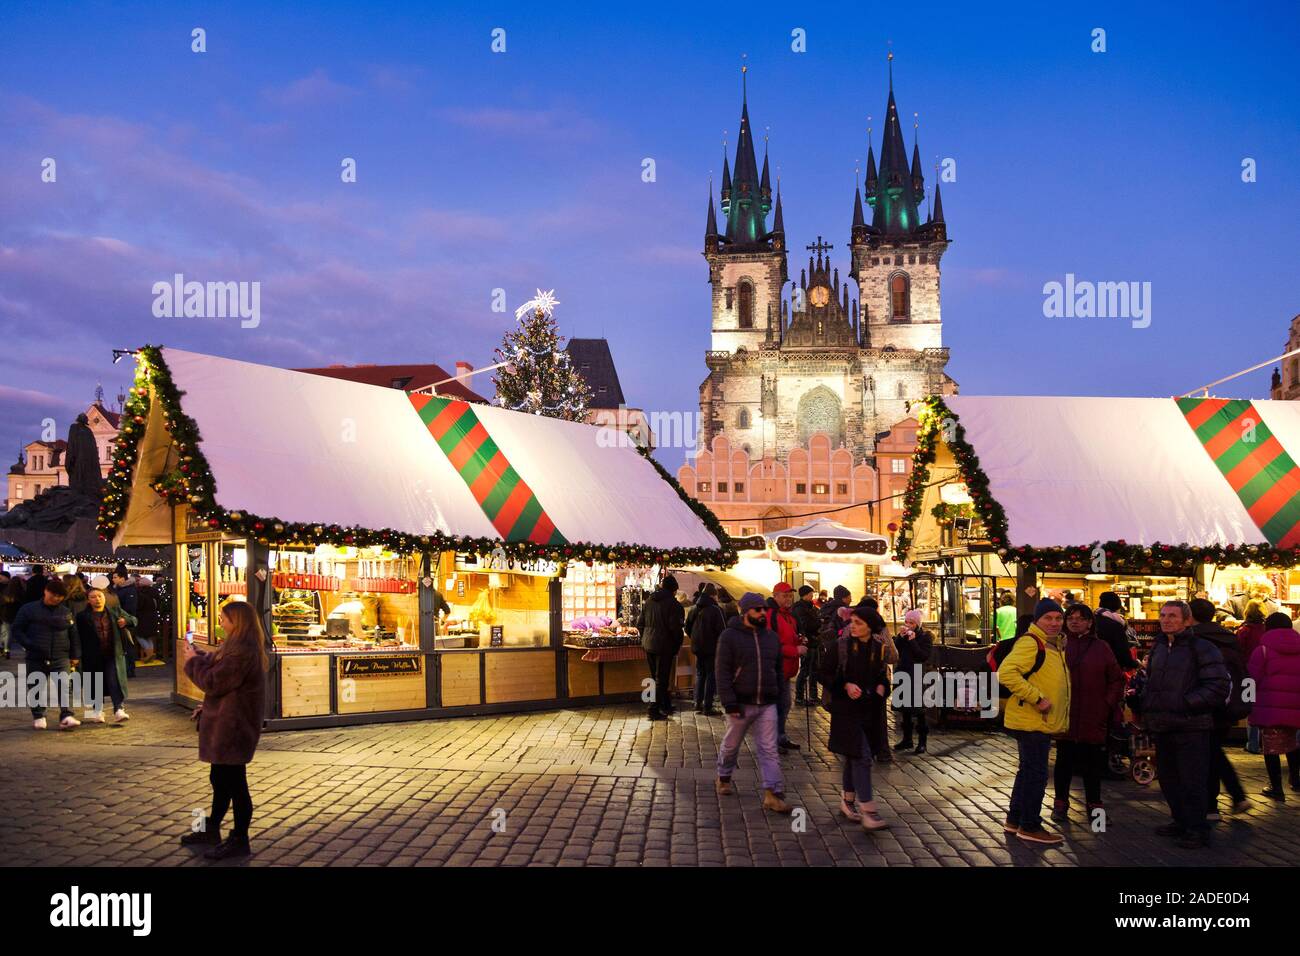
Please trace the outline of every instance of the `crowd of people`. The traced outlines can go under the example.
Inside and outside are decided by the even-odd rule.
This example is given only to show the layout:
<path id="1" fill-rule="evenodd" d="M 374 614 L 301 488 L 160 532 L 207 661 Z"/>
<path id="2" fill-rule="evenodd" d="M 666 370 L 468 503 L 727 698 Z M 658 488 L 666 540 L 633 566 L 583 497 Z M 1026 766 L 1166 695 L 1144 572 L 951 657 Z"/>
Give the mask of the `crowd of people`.
<path id="1" fill-rule="evenodd" d="M 998 642 L 989 657 L 1003 694 L 998 708 L 1003 729 L 1017 742 L 1018 764 L 1003 829 L 1029 843 L 1056 845 L 1065 837 L 1044 825 L 1043 810 L 1049 781 L 1053 786 L 1051 821 L 1068 824 L 1072 781 L 1082 778 L 1087 823 L 1105 829 L 1104 780 L 1118 776 L 1109 766 L 1128 707 L 1154 742 L 1156 777 L 1172 819 L 1158 830 L 1185 848 L 1207 847 L 1223 791 L 1232 813 L 1246 813 L 1252 805 L 1226 751 L 1232 728 L 1248 718 L 1252 741 L 1263 755 L 1269 782 L 1262 796 L 1284 802 L 1283 760 L 1290 790 L 1300 791 L 1300 637 L 1288 616 L 1253 603 L 1246 609 L 1246 624 L 1235 634 L 1216 623 L 1217 609 L 1209 600 L 1171 601 L 1160 610 L 1160 633 L 1141 660 L 1119 595 L 1106 591 L 1095 609 L 1055 591 L 1028 614 L 1017 616 L 1013 597 L 1000 595 L 994 619 Z M 871 597 L 853 605 L 849 591 L 840 586 L 829 596 L 779 582 L 768 595 L 750 592 L 736 599 L 715 584 L 703 583 L 688 601 L 669 575 L 646 603 L 639 623 L 652 677 L 648 718 L 667 721 L 675 712 L 670 690 L 679 652 L 689 634 L 695 664 L 694 707 L 700 715 L 727 719 L 716 762 L 716 792 L 730 796 L 740 747 L 751 734 L 767 810 L 788 814 L 780 754 L 801 748 L 786 732 L 793 706 L 821 704 L 830 712 L 829 750 L 842 758 L 842 815 L 870 831 L 889 826 L 875 800 L 872 765 L 892 759 L 891 750 L 925 754 L 928 749 L 926 710 L 902 694 L 894 708 L 899 740 L 889 744 L 887 715 L 894 683 L 930 659 L 934 641 L 914 608 L 892 633 Z"/>
<path id="2" fill-rule="evenodd" d="M 675 713 L 671 692 L 675 663 L 688 633 L 695 662 L 694 707 L 699 715 L 727 717 L 717 759 L 716 791 L 723 796 L 734 793 L 732 778 L 743 741 L 752 732 L 766 810 L 787 814 L 794 809 L 785 799 L 780 753 L 802 749 L 786 732 L 793 707 L 823 705 L 831 715 L 828 748 L 843 759 L 842 815 L 872 831 L 888 826 L 873 796 L 872 765 L 892 759 L 892 750 L 926 754 L 928 731 L 923 707 L 899 707 L 900 740 L 890 747 L 887 714 L 891 688 L 891 667 L 908 669 L 929 659 L 934 637 L 922 627 L 921 614 L 911 610 L 893 636 L 872 597 L 853 605 L 848 588 L 836 587 L 831 595 L 779 581 L 768 596 L 751 591 L 737 598 L 712 583 L 702 583 L 690 601 L 680 600 L 678 581 L 669 574 L 644 604 L 639 623 L 651 679 L 648 719 L 667 720 Z"/>
<path id="3" fill-rule="evenodd" d="M 1042 815 L 1052 743 L 1056 743 L 1052 820 L 1060 824 L 1069 820 L 1069 789 L 1076 771 L 1083 777 L 1089 823 L 1105 822 L 1102 786 L 1109 736 L 1125 700 L 1154 744 L 1156 778 L 1172 819 L 1156 830 L 1187 850 L 1208 847 L 1213 824 L 1220 819 L 1218 799 L 1226 790 L 1232 813 L 1246 813 L 1252 805 L 1226 752 L 1231 729 L 1246 718 L 1263 755 L 1270 784 L 1261 793 L 1273 801 L 1285 801 L 1281 762 L 1286 759 L 1290 790 L 1300 792 L 1300 638 L 1289 616 L 1278 611 L 1265 618 L 1259 605 L 1247 610 L 1247 622 L 1235 635 L 1216 623 L 1217 608 L 1205 598 L 1167 602 L 1159 611 L 1159 631 L 1143 661 L 1134 658 L 1117 594 L 1103 593 L 1096 612 L 1080 602 L 1063 605 L 1053 596 L 1042 599 L 999 654 L 998 679 L 1008 694 L 1002 722 L 1017 743 L 1019 761 L 1004 828 L 1027 842 L 1056 845 L 1065 838 L 1044 826 Z"/>
<path id="4" fill-rule="evenodd" d="M 135 576 L 121 563 L 110 575 L 55 574 L 38 565 L 26 578 L 0 570 L 0 648 L 9 660 L 15 647 L 24 651 L 27 674 L 62 675 L 77 671 L 85 675 L 97 675 L 112 707 L 113 719 L 119 723 L 130 719 L 125 707 L 129 677 L 134 676 L 136 664 L 147 664 L 156 657 L 164 614 L 158 590 L 149 576 Z M 59 701 L 59 728 L 69 730 L 84 722 L 106 723 L 102 695 L 77 719 L 69 699 Z M 32 706 L 33 728 L 47 728 L 46 707 Z"/>

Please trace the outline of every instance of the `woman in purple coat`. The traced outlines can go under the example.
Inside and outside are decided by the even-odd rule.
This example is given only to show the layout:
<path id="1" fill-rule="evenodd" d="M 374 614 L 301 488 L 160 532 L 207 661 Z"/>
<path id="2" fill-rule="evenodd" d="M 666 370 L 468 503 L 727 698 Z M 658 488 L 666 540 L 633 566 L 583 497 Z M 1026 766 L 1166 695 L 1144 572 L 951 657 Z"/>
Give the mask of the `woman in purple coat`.
<path id="1" fill-rule="evenodd" d="M 1255 702 L 1249 719 L 1251 725 L 1259 728 L 1270 786 L 1262 791 L 1264 795 L 1279 802 L 1285 800 L 1281 777 L 1281 757 L 1285 753 L 1292 791 L 1300 791 L 1300 746 L 1296 743 L 1300 729 L 1300 634 L 1293 629 L 1291 619 L 1284 613 L 1273 613 L 1265 622 L 1267 629 L 1249 658 L 1247 669 L 1256 686 Z"/>
<path id="2" fill-rule="evenodd" d="M 253 759 L 265 716 L 267 656 L 264 632 L 255 611 L 246 603 L 231 601 L 219 611 L 219 621 L 225 637 L 218 649 L 209 655 L 186 644 L 184 670 L 188 677 L 204 692 L 204 701 L 194 716 L 199 722 L 199 758 L 211 765 L 210 780 L 213 791 L 212 810 L 202 829 L 181 838 L 182 845 L 212 844 L 204 856 L 216 860 L 250 855 L 248 834 L 253 808 L 246 777 L 246 765 Z M 234 827 L 226 841 L 220 838 L 220 824 L 233 803 Z"/>

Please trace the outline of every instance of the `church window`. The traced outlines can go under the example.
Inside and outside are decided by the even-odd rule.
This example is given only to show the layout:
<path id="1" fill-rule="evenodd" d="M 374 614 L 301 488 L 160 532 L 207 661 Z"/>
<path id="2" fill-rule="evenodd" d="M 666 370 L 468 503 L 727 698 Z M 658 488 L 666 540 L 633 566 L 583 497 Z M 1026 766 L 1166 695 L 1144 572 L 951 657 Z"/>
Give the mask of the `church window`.
<path id="1" fill-rule="evenodd" d="M 814 483 L 813 488 L 813 493 L 819 495 L 824 495 L 828 493 L 828 485 L 824 483 Z"/>
<path id="2" fill-rule="evenodd" d="M 738 287 L 738 301 L 739 327 L 743 329 L 750 329 L 754 327 L 754 287 L 748 280 L 743 280 Z"/>
<path id="3" fill-rule="evenodd" d="M 924 253 L 920 255 L 920 264 L 927 264 L 929 260 L 928 253 Z"/>
<path id="4" fill-rule="evenodd" d="M 749 410 L 746 408 L 742 408 L 738 411 L 737 418 L 737 427 L 741 429 L 747 429 L 751 427 L 751 419 Z"/>
<path id="5" fill-rule="evenodd" d="M 904 258 L 902 254 L 894 256 L 894 265 L 902 265 Z"/>
<path id="6" fill-rule="evenodd" d="M 907 320 L 910 315 L 910 283 L 906 273 L 896 272 L 890 277 L 891 315 L 896 320 Z"/>
<path id="7" fill-rule="evenodd" d="M 725 289 L 726 305 L 727 310 L 731 310 L 734 306 L 734 289 L 730 287 Z"/>
<path id="8" fill-rule="evenodd" d="M 1293 359 L 1290 360 L 1290 373 L 1289 378 L 1292 385 L 1296 384 L 1300 379 L 1300 359 Z"/>
<path id="9" fill-rule="evenodd" d="M 744 482 L 734 482 L 733 489 L 735 493 L 739 494 L 744 492 Z"/>
<path id="10" fill-rule="evenodd" d="M 848 487 L 847 483 L 841 482 L 836 484 L 836 493 L 839 495 L 847 495 L 848 491 Z"/>
<path id="11" fill-rule="evenodd" d="M 712 491 L 712 486 L 711 482 L 703 481 L 705 482 L 699 482 L 698 487 L 698 491 L 701 493 L 708 493 Z"/>
<path id="12" fill-rule="evenodd" d="M 718 482 L 718 493 L 727 493 L 728 489 L 728 482 Z"/>
<path id="13" fill-rule="evenodd" d="M 901 381 L 897 383 L 896 390 L 896 394 L 897 398 L 902 399 L 906 398 L 906 387 L 905 383 Z"/>
<path id="14" fill-rule="evenodd" d="M 909 264 L 916 264 L 917 258 L 915 254 L 910 254 L 908 257 Z"/>
<path id="15" fill-rule="evenodd" d="M 879 265 L 880 261 L 879 257 L 871 257 L 870 264 L 874 266 Z"/>
<path id="16" fill-rule="evenodd" d="M 829 437 L 832 448 L 842 444 L 843 430 L 842 406 L 839 398 L 831 390 L 824 386 L 818 386 L 808 392 L 800 399 L 797 410 L 797 436 L 799 444 L 806 444 L 815 433 L 824 433 Z"/>
<path id="17" fill-rule="evenodd" d="M 804 483 L 796 483 L 795 488 L 795 493 L 801 495 L 806 494 L 807 490 L 807 485 Z"/>

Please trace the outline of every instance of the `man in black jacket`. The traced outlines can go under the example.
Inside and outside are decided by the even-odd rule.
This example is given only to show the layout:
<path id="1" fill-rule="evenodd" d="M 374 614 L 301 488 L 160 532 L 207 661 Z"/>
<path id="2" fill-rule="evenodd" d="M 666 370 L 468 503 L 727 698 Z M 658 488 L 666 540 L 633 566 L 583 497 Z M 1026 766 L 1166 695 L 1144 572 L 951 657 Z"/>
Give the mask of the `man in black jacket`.
<path id="1" fill-rule="evenodd" d="M 79 723 L 68 704 L 72 701 L 61 697 L 67 687 L 61 687 L 62 679 L 80 663 L 80 640 L 68 608 L 64 606 L 67 592 L 63 582 L 53 576 L 45 582 L 42 600 L 25 604 L 19 611 L 12 625 L 13 637 L 26 651 L 26 669 L 29 674 L 43 674 L 48 688 L 60 697 L 60 728 L 74 729 Z M 33 706 L 34 729 L 46 729 L 45 706 Z"/>
<path id="2" fill-rule="evenodd" d="M 1207 788 L 1212 766 L 1214 712 L 1228 697 L 1231 682 L 1222 657 L 1214 644 L 1195 635 L 1191 610 L 1185 602 L 1171 601 L 1160 608 L 1160 632 L 1153 644 L 1147 667 L 1147 681 L 1141 697 L 1141 712 L 1144 726 L 1154 736 L 1158 780 L 1174 822 L 1156 829 L 1159 834 L 1176 837 L 1179 846 L 1190 849 L 1205 847 L 1209 842 Z"/>
<path id="3" fill-rule="evenodd" d="M 719 696 L 727 716 L 728 726 L 717 757 L 717 792 L 721 795 L 732 794 L 731 776 L 736 766 L 739 750 L 750 727 L 755 729 L 755 744 L 764 788 L 763 808 L 784 814 L 790 814 L 794 808 L 783 799 L 783 782 L 778 753 L 778 720 L 777 705 L 783 678 L 780 639 L 766 624 L 766 598 L 749 591 L 739 601 L 740 616 L 732 619 L 719 637 L 715 667 Z"/>
<path id="4" fill-rule="evenodd" d="M 726 624 L 717 601 L 717 586 L 711 583 L 703 589 L 691 614 L 692 620 L 690 628 L 692 651 L 696 659 L 695 702 L 695 712 L 710 716 L 716 716 L 718 712 L 712 707 L 716 687 L 714 669 L 718 639 Z"/>
<path id="5" fill-rule="evenodd" d="M 642 648 L 646 652 L 650 674 L 653 684 L 648 710 L 649 720 L 665 720 L 674 710 L 671 699 L 671 690 L 676 658 L 684 641 L 684 609 L 677 599 L 678 583 L 672 575 L 667 575 L 661 584 L 643 604 L 639 622 Z"/>
<path id="6" fill-rule="evenodd" d="M 791 612 L 795 618 L 800 634 L 806 641 L 808 652 L 802 659 L 800 669 L 796 677 L 796 703 L 809 705 L 815 704 L 819 697 L 815 673 L 817 668 L 816 650 L 820 645 L 819 635 L 820 621 L 817 608 L 812 601 L 814 594 L 813 588 L 804 584 L 798 591 L 798 599 L 792 607 Z"/>
<path id="7" fill-rule="evenodd" d="M 1230 696 L 1214 710 L 1212 764 L 1208 784 L 1208 815 L 1211 822 L 1219 819 L 1218 800 L 1221 789 L 1226 789 L 1232 801 L 1233 811 L 1239 813 L 1247 811 L 1250 805 L 1235 769 L 1223 749 L 1233 725 L 1248 715 L 1251 705 L 1242 701 L 1242 692 L 1246 675 L 1244 661 L 1235 635 L 1214 622 L 1217 610 L 1210 600 L 1198 598 L 1189 603 L 1195 623 L 1192 630 L 1200 638 L 1213 644 L 1221 654 L 1231 682 Z"/>

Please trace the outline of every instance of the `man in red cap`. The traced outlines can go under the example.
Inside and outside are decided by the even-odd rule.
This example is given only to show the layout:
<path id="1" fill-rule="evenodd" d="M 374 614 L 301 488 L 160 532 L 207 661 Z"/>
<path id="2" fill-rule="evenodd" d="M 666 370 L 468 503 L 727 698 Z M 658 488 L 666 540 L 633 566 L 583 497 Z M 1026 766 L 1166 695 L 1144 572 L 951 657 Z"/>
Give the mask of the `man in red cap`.
<path id="1" fill-rule="evenodd" d="M 791 585 L 783 580 L 775 585 L 771 598 L 768 603 L 768 627 L 778 635 L 781 647 L 782 677 L 778 702 L 778 745 L 782 751 L 801 749 L 799 745 L 786 736 L 786 721 L 791 708 L 791 682 L 798 672 L 801 658 L 808 650 L 800 633 L 797 620 L 792 612 L 795 594 Z"/>

